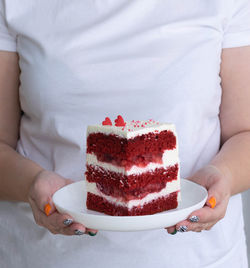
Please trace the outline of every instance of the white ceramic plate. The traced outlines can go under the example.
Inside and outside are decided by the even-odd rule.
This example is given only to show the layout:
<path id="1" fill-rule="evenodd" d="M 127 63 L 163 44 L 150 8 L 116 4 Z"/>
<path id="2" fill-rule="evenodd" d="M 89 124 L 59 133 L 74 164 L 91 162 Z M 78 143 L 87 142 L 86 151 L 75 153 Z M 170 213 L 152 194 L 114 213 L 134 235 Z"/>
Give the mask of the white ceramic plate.
<path id="1" fill-rule="evenodd" d="M 83 181 L 77 182 L 64 187 L 57 191 L 53 196 L 53 201 L 57 209 L 61 213 L 65 213 L 71 215 L 74 221 L 84 224 L 88 228 L 100 230 L 119 231 L 135 231 L 157 229 L 171 226 L 187 218 L 193 211 L 203 207 L 207 198 L 207 192 L 205 188 L 197 184 L 181 178 L 181 201 L 178 208 L 152 215 L 138 216 L 111 216 L 89 210 L 86 207 L 86 195 L 85 182 Z"/>

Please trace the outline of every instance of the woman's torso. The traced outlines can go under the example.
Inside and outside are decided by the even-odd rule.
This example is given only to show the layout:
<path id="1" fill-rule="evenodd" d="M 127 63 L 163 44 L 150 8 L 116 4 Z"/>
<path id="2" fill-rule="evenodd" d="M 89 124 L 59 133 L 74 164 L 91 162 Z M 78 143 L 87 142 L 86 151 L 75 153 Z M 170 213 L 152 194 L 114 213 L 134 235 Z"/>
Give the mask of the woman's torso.
<path id="1" fill-rule="evenodd" d="M 219 111 L 221 92 L 219 72 L 224 29 L 230 15 L 231 1 L 225 0 L 200 1 L 195 0 L 177 2 L 164 0 L 134 1 L 121 0 L 53 1 L 45 0 L 33 1 L 29 0 L 21 1 L 5 1 L 5 14 L 9 29 L 17 39 L 17 50 L 19 54 L 21 71 L 20 100 L 24 114 L 21 121 L 20 136 L 17 149 L 23 155 L 37 162 L 45 168 L 76 180 L 84 179 L 86 125 L 100 122 L 107 116 L 114 118 L 121 113 L 126 120 L 154 118 L 159 121 L 171 122 L 176 125 L 178 135 L 181 166 L 181 176 L 185 177 L 195 170 L 208 163 L 219 149 L 220 136 Z M 151 267 L 155 265 L 159 267 L 245 267 L 245 248 L 240 196 L 234 196 L 231 200 L 226 217 L 209 232 L 178 234 L 172 237 L 164 230 L 128 233 L 99 232 L 96 237 L 65 237 L 52 235 L 42 228 L 35 225 L 28 204 L 4 202 L 0 203 L 1 214 L 0 221 L 0 236 L 5 243 L 0 243 L 0 259 L 6 267 L 112 267 Z"/>

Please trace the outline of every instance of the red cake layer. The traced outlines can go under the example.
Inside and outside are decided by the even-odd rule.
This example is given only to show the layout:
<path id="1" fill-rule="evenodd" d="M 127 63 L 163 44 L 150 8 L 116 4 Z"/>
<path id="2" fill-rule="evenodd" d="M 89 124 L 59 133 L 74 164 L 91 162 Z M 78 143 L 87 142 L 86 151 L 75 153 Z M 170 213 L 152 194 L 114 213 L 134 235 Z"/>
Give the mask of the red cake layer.
<path id="1" fill-rule="evenodd" d="M 165 168 L 157 168 L 152 172 L 147 172 L 139 174 L 125 175 L 107 170 L 99 166 L 87 165 L 86 178 L 88 182 L 95 182 L 99 190 L 106 195 L 121 198 L 121 200 L 126 201 L 136 199 L 141 199 L 149 193 L 158 192 L 166 187 L 166 183 L 177 179 L 178 169 L 178 164 Z"/>
<path id="2" fill-rule="evenodd" d="M 153 132 L 141 135 L 131 139 L 126 139 L 112 134 L 108 135 L 101 133 L 92 133 L 88 135 L 87 142 L 87 153 L 94 153 L 99 161 L 111 163 L 115 165 L 125 167 L 126 169 L 130 169 L 132 165 L 146 166 L 149 162 L 156 162 L 161 163 L 162 159 L 163 152 L 166 150 L 171 150 L 176 148 L 176 137 L 172 131 L 165 130 L 158 133 L 153 133 Z"/>
<path id="3" fill-rule="evenodd" d="M 117 205 L 109 202 L 105 199 L 101 197 L 94 194 L 90 193 L 87 194 L 87 208 L 96 211 L 115 216 L 129 216 L 146 215 L 153 214 L 167 210 L 176 208 L 178 205 L 177 197 L 178 195 L 178 191 L 177 191 L 170 194 L 165 197 L 162 197 L 145 204 L 141 207 L 140 206 L 129 209 L 123 206 Z"/>

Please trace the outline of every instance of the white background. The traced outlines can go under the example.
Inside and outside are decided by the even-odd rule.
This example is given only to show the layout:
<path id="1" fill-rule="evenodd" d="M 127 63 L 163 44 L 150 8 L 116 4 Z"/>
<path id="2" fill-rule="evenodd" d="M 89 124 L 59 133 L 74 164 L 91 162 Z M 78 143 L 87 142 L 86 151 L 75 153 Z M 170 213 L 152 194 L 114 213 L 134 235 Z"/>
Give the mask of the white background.
<path id="1" fill-rule="evenodd" d="M 249 265 L 250 263 L 250 212 L 249 208 L 250 200 L 250 190 L 249 190 L 243 193 L 244 214 L 245 222 L 245 229 L 247 237 L 248 251 L 248 255 Z"/>

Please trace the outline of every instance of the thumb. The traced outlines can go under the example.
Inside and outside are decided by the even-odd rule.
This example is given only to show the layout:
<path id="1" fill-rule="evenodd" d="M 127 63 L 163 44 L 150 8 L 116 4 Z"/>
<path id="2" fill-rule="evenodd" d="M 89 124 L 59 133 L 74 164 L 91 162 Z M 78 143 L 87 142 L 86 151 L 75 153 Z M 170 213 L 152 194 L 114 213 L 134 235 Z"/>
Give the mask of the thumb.
<path id="1" fill-rule="evenodd" d="M 48 216 L 52 214 L 56 211 L 55 205 L 53 204 L 52 200 L 48 202 L 43 206 L 43 212 Z"/>
<path id="2" fill-rule="evenodd" d="M 202 177 L 193 176 L 188 178 L 189 180 L 199 184 L 200 185 L 206 188 L 208 192 L 208 196 L 205 204 L 211 208 L 214 208 L 216 205 L 218 198 L 219 194 L 217 192 L 216 186 L 215 188 L 213 184 L 211 184 L 211 185 L 207 183 L 207 181 L 202 178 L 204 177 Z"/>
<path id="3" fill-rule="evenodd" d="M 222 176 L 221 172 L 215 167 L 211 165 L 209 165 L 199 170 L 192 176 L 191 176 L 190 180 L 195 182 L 201 185 L 206 188 L 208 192 L 208 196 L 206 201 L 206 205 L 211 208 L 213 208 L 218 204 L 219 204 L 224 197 L 225 193 L 225 189 L 226 185 L 225 186 L 224 180 L 221 180 Z"/>
<path id="4" fill-rule="evenodd" d="M 31 201 L 40 211 L 44 213 L 48 216 L 53 213 L 56 209 L 53 203 L 52 198 L 52 192 L 47 189 L 43 189 L 44 186 L 39 182 L 32 185 L 31 188 L 29 196 L 30 203 Z"/>
<path id="5" fill-rule="evenodd" d="M 218 203 L 219 203 L 221 196 L 220 191 L 220 187 L 219 183 L 215 183 L 213 184 L 208 186 L 207 188 L 208 192 L 208 196 L 206 201 L 206 205 L 210 207 L 210 208 L 214 208 L 217 204 Z"/>
<path id="6" fill-rule="evenodd" d="M 52 200 L 52 196 L 48 196 L 50 197 L 47 197 L 47 201 L 42 201 L 41 204 L 41 208 L 43 208 L 43 212 L 48 216 L 55 212 L 56 210 L 56 208 Z M 65 181 L 65 186 L 73 183 L 74 181 L 71 179 L 67 178 Z"/>
<path id="7" fill-rule="evenodd" d="M 55 205 L 53 203 L 52 199 L 53 191 L 50 190 L 52 189 L 49 189 L 48 185 L 44 184 L 43 181 L 37 182 L 33 189 L 31 197 L 34 202 L 39 210 L 46 214 L 48 216 L 52 214 L 52 213 L 56 211 Z"/>
<path id="8" fill-rule="evenodd" d="M 71 179 L 68 179 L 64 178 L 57 174 L 53 172 L 47 171 L 41 172 L 34 182 L 31 187 L 30 194 L 30 196 L 35 203 L 39 210 L 46 214 L 48 216 L 52 214 L 52 213 L 56 211 L 55 205 L 53 204 L 52 197 L 55 192 L 65 186 L 73 182 Z"/>

